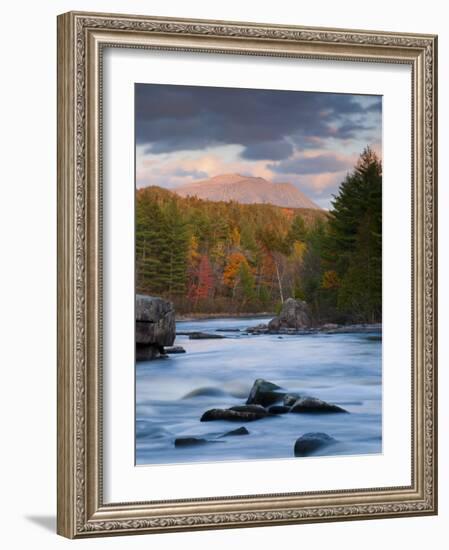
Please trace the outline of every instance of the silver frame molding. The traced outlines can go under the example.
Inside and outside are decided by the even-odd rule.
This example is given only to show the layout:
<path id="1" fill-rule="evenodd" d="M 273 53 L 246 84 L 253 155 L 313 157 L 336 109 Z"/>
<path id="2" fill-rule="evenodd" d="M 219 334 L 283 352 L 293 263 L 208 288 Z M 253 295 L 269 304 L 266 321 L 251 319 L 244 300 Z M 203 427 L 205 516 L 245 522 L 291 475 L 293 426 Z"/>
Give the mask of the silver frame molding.
<path id="1" fill-rule="evenodd" d="M 58 16 L 58 510 L 57 529 L 59 534 L 72 538 L 109 535 L 224 528 L 437 514 L 437 281 L 436 186 L 437 146 L 436 119 L 437 97 L 437 36 L 429 35 L 315 28 L 246 23 L 71 12 Z M 101 129 L 102 51 L 104 47 L 139 48 L 212 53 L 408 64 L 412 70 L 412 187 L 413 191 L 411 232 L 413 245 L 411 273 L 413 282 L 412 311 L 412 461 L 412 485 L 403 487 L 232 497 L 152 502 L 150 493 L 147 502 L 104 504 L 102 486 L 102 155 Z"/>

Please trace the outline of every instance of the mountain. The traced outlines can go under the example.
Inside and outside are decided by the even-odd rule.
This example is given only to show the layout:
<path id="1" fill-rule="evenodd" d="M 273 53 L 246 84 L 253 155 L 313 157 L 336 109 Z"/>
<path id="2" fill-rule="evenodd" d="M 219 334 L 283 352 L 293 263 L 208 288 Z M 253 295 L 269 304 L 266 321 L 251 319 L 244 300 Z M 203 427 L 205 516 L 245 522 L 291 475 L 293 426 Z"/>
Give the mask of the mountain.
<path id="1" fill-rule="evenodd" d="M 225 174 L 216 176 L 206 180 L 185 185 L 173 190 L 182 197 L 192 196 L 211 201 L 234 201 L 245 204 L 266 203 L 289 208 L 300 208 L 321 209 L 312 200 L 290 183 L 273 183 L 261 177 L 246 176 L 238 174 Z"/>

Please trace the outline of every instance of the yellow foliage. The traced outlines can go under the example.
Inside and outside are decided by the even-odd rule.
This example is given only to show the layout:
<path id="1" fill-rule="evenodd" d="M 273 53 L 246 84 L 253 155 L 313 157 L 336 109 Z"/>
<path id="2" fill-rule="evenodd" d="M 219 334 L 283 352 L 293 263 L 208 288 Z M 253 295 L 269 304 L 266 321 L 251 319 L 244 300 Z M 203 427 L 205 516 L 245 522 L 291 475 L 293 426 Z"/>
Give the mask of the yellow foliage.
<path id="1" fill-rule="evenodd" d="M 238 228 L 236 227 L 234 227 L 234 228 L 232 231 L 230 236 L 231 238 L 232 245 L 236 248 L 240 247 L 241 240 L 241 236 Z"/>
<path id="2" fill-rule="evenodd" d="M 188 250 L 188 260 L 190 264 L 194 264 L 198 262 L 199 262 L 201 255 L 199 252 L 199 246 L 198 239 L 193 235 L 192 235 L 189 241 Z"/>
<path id="3" fill-rule="evenodd" d="M 295 241 L 293 245 L 292 258 L 296 261 L 301 262 L 307 249 L 307 246 L 305 242 L 299 241 Z"/>
<path id="4" fill-rule="evenodd" d="M 323 289 L 335 289 L 339 288 L 340 284 L 339 278 L 337 273 L 335 271 L 331 270 L 330 271 L 326 271 L 324 272 L 321 285 Z"/>

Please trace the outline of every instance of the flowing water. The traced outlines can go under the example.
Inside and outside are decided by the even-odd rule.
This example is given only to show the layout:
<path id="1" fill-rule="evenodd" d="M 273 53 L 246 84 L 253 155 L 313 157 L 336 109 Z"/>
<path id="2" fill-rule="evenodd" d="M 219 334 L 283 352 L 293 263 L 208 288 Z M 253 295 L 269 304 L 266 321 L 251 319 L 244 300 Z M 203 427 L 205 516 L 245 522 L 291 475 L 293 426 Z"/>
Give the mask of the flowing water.
<path id="1" fill-rule="evenodd" d="M 187 353 L 147 362 L 138 362 L 136 366 L 136 464 L 159 464 L 279 458 L 291 458 L 296 438 L 308 432 L 324 432 L 336 439 L 337 443 L 321 450 L 316 454 L 345 455 L 382 453 L 382 349 L 380 332 L 357 334 L 261 335 L 245 334 L 244 329 L 269 320 L 258 318 L 247 319 L 234 318 L 177 322 L 177 332 L 198 331 L 224 335 L 225 339 L 191 340 L 185 335 L 178 335 L 175 344 L 183 346 Z M 251 422 L 233 422 L 225 421 L 199 422 L 205 410 L 244 404 L 253 383 L 256 378 L 263 378 L 277 384 L 288 391 L 314 396 L 345 408 L 351 414 L 287 414 L 265 418 Z M 200 446 L 175 447 L 174 440 L 182 437 L 197 437 L 211 441 Z M 222 437 L 226 433 L 242 426 L 248 429 L 249 435 Z"/>

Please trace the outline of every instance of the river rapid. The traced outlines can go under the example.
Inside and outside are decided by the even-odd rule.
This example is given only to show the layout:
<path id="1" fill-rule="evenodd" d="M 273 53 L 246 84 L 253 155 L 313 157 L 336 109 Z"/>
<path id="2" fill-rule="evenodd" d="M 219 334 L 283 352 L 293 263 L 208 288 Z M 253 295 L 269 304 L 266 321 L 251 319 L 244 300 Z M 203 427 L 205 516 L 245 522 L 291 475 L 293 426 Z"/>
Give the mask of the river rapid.
<path id="1" fill-rule="evenodd" d="M 303 335 L 247 334 L 244 329 L 270 320 L 258 318 L 227 318 L 177 322 L 177 332 L 202 332 L 223 335 L 224 339 L 190 340 L 186 334 L 177 336 L 175 344 L 185 348 L 186 353 L 136 364 L 136 465 L 286 458 L 292 458 L 295 441 L 307 432 L 325 432 L 338 442 L 316 453 L 320 455 L 354 455 L 382 453 L 382 345 L 380 332 L 357 334 L 326 334 L 320 333 Z M 199 422 L 205 410 L 244 404 L 255 379 L 263 378 L 277 384 L 289 392 L 310 395 L 343 407 L 351 414 L 283 414 L 245 423 L 224 421 Z M 186 437 L 204 438 L 210 442 L 199 446 L 174 447 L 174 439 Z M 245 425 L 250 435 L 222 437 L 225 433 Z"/>

